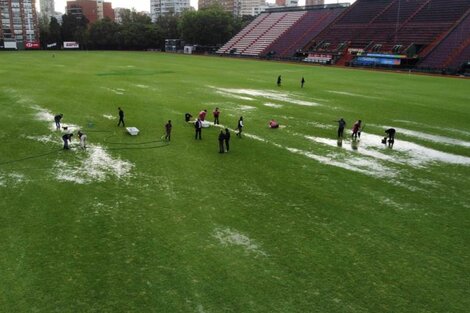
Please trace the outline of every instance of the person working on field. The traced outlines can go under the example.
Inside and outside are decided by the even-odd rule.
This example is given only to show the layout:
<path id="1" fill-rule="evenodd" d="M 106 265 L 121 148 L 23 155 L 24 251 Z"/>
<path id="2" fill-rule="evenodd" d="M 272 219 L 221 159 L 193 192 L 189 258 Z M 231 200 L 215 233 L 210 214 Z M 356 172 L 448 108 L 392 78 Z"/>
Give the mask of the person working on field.
<path id="1" fill-rule="evenodd" d="M 118 125 L 119 127 L 122 122 L 122 126 L 125 127 L 124 118 L 124 111 L 119 107 L 118 106 L 119 114 L 119 120 Z"/>
<path id="2" fill-rule="evenodd" d="M 281 85 L 281 83 L 282 79 L 280 74 L 277 79 L 277 86 L 280 87 Z"/>
<path id="3" fill-rule="evenodd" d="M 71 144 L 71 139 L 73 135 L 73 134 L 69 133 L 71 134 L 64 134 L 62 137 L 63 143 L 64 141 L 64 145 L 63 149 L 65 150 L 69 150 L 69 140 Z"/>
<path id="4" fill-rule="evenodd" d="M 219 118 L 220 112 L 218 108 L 216 107 L 214 111 L 213 112 L 214 121 L 214 125 L 218 125 L 219 123 Z"/>
<path id="5" fill-rule="evenodd" d="M 194 125 L 195 125 L 195 139 L 199 139 L 202 140 L 202 121 L 198 118 Z"/>
<path id="6" fill-rule="evenodd" d="M 241 136 L 244 124 L 243 123 L 243 117 L 240 117 L 240 118 L 237 124 L 237 129 L 238 131 L 236 135 L 240 138 L 241 138 Z"/>
<path id="7" fill-rule="evenodd" d="M 387 144 L 387 136 L 388 138 L 388 147 L 392 148 L 394 144 L 394 139 L 396 132 L 397 131 L 393 128 L 388 128 L 390 129 L 385 130 L 385 132 L 387 135 L 382 142 L 385 144 Z"/>
<path id="8" fill-rule="evenodd" d="M 224 153 L 225 151 L 224 147 L 225 135 L 224 131 L 221 129 L 218 137 L 219 147 L 219 153 Z"/>
<path id="9" fill-rule="evenodd" d="M 54 119 L 57 131 L 58 130 L 60 130 L 61 124 L 60 124 L 62 117 L 63 119 L 63 114 L 58 114 L 54 116 Z"/>
<path id="10" fill-rule="evenodd" d="M 202 122 L 205 121 L 205 118 L 207 114 L 207 110 L 204 110 L 200 112 L 198 116 L 199 118 Z"/>
<path id="11" fill-rule="evenodd" d="M 355 122 L 352 129 L 352 139 L 357 141 L 358 135 L 360 139 L 361 124 L 362 122 L 363 121 L 359 120 Z"/>
<path id="12" fill-rule="evenodd" d="M 305 83 L 305 81 L 304 77 L 302 77 L 301 82 L 301 88 L 303 88 Z"/>
<path id="13" fill-rule="evenodd" d="M 171 120 L 167 120 L 169 121 L 165 124 L 165 140 L 170 141 L 171 139 L 171 133 L 172 127 Z"/>
<path id="14" fill-rule="evenodd" d="M 338 138 L 343 138 L 344 130 L 344 129 L 346 125 L 346 121 L 342 118 L 339 118 L 341 119 L 335 122 L 338 122 Z"/>
<path id="15" fill-rule="evenodd" d="M 87 135 L 83 133 L 83 132 L 79 130 L 78 132 L 78 136 L 80 141 L 80 146 L 82 149 L 86 149 Z"/>
<path id="16" fill-rule="evenodd" d="M 269 127 L 273 129 L 278 128 L 279 128 L 279 123 L 273 119 L 269 122 Z"/>
<path id="17" fill-rule="evenodd" d="M 230 152 L 229 151 L 230 145 L 229 147 L 230 139 L 231 135 L 229 130 L 227 127 L 225 130 L 225 135 L 224 139 L 225 143 L 226 152 Z"/>

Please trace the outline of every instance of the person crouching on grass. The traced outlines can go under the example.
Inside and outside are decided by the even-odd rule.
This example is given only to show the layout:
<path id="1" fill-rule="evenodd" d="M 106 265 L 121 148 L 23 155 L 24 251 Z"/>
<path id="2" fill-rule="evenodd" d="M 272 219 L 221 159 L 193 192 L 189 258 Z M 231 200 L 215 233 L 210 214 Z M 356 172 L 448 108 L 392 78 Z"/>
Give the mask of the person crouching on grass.
<path id="1" fill-rule="evenodd" d="M 62 117 L 63 119 L 63 114 L 58 114 L 54 116 L 54 120 L 56 127 L 57 130 L 60 130 L 61 124 L 60 125 L 61 121 Z"/>
<path id="2" fill-rule="evenodd" d="M 279 123 L 273 119 L 269 122 L 269 126 L 272 130 L 273 129 L 279 128 Z"/>
<path id="3" fill-rule="evenodd" d="M 70 149 L 69 146 L 69 140 L 71 144 L 71 139 L 73 135 L 73 134 L 69 133 L 71 134 L 64 134 L 62 137 L 63 143 L 64 141 L 64 145 L 63 149 L 65 150 L 69 150 Z"/>

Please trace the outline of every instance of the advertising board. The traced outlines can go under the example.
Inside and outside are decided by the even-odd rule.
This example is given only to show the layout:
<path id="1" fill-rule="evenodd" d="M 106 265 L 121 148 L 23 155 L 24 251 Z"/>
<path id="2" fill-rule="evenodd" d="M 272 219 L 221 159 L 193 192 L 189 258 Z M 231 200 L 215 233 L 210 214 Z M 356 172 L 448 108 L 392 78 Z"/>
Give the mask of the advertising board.
<path id="1" fill-rule="evenodd" d="M 28 49 L 40 49 L 40 43 L 38 42 L 25 42 L 25 48 Z"/>
<path id="2" fill-rule="evenodd" d="M 64 49 L 79 49 L 79 43 L 72 41 L 64 41 L 63 44 Z"/>

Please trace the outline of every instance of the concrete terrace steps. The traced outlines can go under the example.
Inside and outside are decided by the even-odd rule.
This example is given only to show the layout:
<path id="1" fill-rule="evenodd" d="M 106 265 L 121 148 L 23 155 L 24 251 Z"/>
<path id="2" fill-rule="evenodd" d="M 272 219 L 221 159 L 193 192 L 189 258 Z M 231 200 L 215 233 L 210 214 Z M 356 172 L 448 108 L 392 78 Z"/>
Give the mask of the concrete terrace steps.
<path id="1" fill-rule="evenodd" d="M 266 16 L 262 18 L 258 18 L 250 24 L 221 48 L 216 53 L 229 53 L 231 49 L 236 49 L 235 54 L 254 56 L 258 55 L 289 29 L 306 14 L 306 11 L 294 11 L 292 12 L 282 12 L 262 13 Z"/>

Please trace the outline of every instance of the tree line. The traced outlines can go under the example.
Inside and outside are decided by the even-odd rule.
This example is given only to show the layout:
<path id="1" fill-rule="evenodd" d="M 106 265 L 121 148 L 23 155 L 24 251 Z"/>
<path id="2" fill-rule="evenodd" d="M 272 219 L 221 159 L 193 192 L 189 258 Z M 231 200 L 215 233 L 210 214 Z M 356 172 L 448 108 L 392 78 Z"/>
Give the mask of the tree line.
<path id="1" fill-rule="evenodd" d="M 44 49 L 49 45 L 56 43 L 59 49 L 64 41 L 74 41 L 80 43 L 81 49 L 112 50 L 131 50 L 164 49 L 165 39 L 181 39 L 188 44 L 216 47 L 225 43 L 251 21 L 253 17 L 235 17 L 231 13 L 223 11 L 221 7 L 216 6 L 196 11 L 186 11 L 179 15 L 170 14 L 159 17 L 156 23 L 152 23 L 150 17 L 138 13 L 134 10 L 121 10 L 121 24 L 106 18 L 91 24 L 84 17 L 79 19 L 70 14 L 63 14 L 61 25 L 53 16 L 49 21 L 42 19 L 40 23 L 40 31 L 41 45 Z"/>

